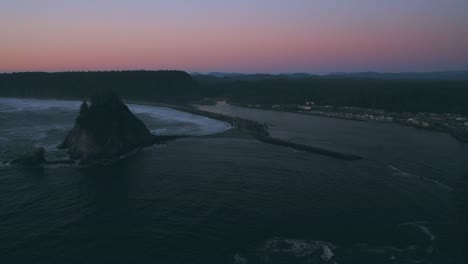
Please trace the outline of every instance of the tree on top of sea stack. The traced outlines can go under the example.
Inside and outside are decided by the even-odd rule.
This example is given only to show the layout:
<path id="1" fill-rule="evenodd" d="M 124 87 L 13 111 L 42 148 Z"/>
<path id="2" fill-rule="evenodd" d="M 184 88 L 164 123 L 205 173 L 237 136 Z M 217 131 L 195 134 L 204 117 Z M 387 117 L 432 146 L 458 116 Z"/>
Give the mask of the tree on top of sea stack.
<path id="1" fill-rule="evenodd" d="M 76 120 L 74 128 L 70 131 L 61 147 L 69 149 L 69 154 L 72 159 L 79 159 L 83 162 L 91 162 L 106 159 L 111 159 L 119 156 L 134 149 L 150 145 L 155 142 L 155 136 L 151 134 L 142 121 L 135 116 L 121 100 L 118 94 L 114 92 L 106 92 L 92 98 L 89 105 L 85 100 L 81 105 L 79 114 Z"/>

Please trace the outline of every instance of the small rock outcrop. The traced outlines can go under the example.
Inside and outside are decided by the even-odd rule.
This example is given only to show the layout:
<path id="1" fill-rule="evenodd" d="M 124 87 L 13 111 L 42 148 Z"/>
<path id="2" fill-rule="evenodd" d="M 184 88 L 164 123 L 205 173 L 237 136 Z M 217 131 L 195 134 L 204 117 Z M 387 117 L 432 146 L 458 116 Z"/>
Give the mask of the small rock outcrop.
<path id="1" fill-rule="evenodd" d="M 17 158 L 12 161 L 11 164 L 23 166 L 39 166 L 43 164 L 48 163 L 47 162 L 44 156 L 45 155 L 45 151 L 43 147 L 33 147 L 30 151 L 21 155 Z"/>
<path id="2" fill-rule="evenodd" d="M 92 98 L 90 103 L 84 101 L 81 106 L 80 112 L 76 120 L 74 128 L 70 131 L 63 143 L 58 147 L 69 149 L 69 154 L 72 159 L 79 159 L 82 163 L 95 162 L 105 159 L 112 159 L 124 154 L 134 149 L 150 145 L 155 142 L 156 138 L 150 132 L 141 120 L 136 117 L 121 100 L 116 93 L 109 92 Z"/>

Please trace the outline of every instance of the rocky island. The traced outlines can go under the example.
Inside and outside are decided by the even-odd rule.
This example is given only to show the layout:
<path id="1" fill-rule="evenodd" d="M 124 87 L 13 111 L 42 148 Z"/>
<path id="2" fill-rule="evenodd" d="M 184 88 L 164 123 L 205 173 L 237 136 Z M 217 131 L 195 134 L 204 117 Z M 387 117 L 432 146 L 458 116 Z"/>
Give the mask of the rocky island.
<path id="1" fill-rule="evenodd" d="M 109 92 L 96 96 L 91 99 L 90 103 L 83 101 L 78 117 L 76 119 L 74 128 L 68 134 L 64 141 L 59 147 L 68 149 L 70 158 L 81 161 L 81 163 L 91 163 L 96 161 L 113 159 L 127 153 L 132 150 L 150 145 L 157 142 L 158 138 L 150 132 L 142 121 L 135 116 L 121 100 L 117 93 Z"/>

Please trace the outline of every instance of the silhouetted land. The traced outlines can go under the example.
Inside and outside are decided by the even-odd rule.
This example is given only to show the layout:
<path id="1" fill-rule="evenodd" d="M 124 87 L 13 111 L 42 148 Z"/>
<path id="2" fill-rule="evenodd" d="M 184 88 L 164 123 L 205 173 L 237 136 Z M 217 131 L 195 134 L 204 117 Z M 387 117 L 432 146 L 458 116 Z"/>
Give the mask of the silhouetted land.
<path id="1" fill-rule="evenodd" d="M 464 114 L 468 113 L 468 80 L 425 80 L 366 78 L 328 77 L 315 77 L 291 78 L 278 75 L 257 75 L 219 78 L 207 75 L 198 75 L 194 77 L 205 92 L 206 97 L 222 97 L 227 98 L 228 102 L 240 104 L 262 104 L 266 105 L 285 104 L 303 104 L 307 101 L 312 101 L 320 105 L 345 106 L 380 109 L 395 112 L 410 112 L 459 113 Z"/>
<path id="2" fill-rule="evenodd" d="M 346 106 L 381 109 L 394 112 L 423 112 L 468 114 L 468 81 L 462 78 L 446 80 L 441 77 L 437 79 L 422 79 L 403 74 L 387 77 L 383 74 L 377 78 L 367 74 L 347 76 L 343 74 L 316 76 L 304 74 L 288 75 L 273 75 L 263 74 L 241 75 L 232 74 L 225 77 L 217 77 L 197 74 L 192 76 L 182 71 L 114 71 L 112 72 L 75 72 L 53 73 L 24 73 L 0 74 L 0 96 L 9 97 L 64 98 L 85 99 L 102 90 L 112 89 L 120 94 L 124 99 L 177 103 L 186 103 L 208 97 L 220 97 L 227 98 L 228 102 L 242 104 L 302 104 L 310 100 L 319 105 Z"/>
<path id="3" fill-rule="evenodd" d="M 146 100 L 156 100 L 166 102 L 185 102 L 193 99 L 196 95 L 195 93 L 197 84 L 190 75 L 182 71 L 113 71 L 109 72 L 73 72 L 51 73 L 32 72 L 26 73 L 0 74 L 0 96 L 7 97 L 23 97 L 46 98 L 75 99 L 84 99 L 103 92 L 109 90 L 117 92 L 125 99 Z"/>

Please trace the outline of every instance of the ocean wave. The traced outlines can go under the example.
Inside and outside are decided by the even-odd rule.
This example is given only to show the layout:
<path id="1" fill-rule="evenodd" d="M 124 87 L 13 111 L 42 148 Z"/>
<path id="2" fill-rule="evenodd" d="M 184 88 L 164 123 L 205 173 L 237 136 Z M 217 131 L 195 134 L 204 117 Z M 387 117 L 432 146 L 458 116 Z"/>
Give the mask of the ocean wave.
<path id="1" fill-rule="evenodd" d="M 412 263 L 431 263 L 431 259 L 440 257 L 441 251 L 436 246 L 438 237 L 432 229 L 432 223 L 420 221 L 422 222 L 407 222 L 397 225 L 394 231 L 390 233 L 387 238 L 387 246 L 385 243 L 377 245 L 364 243 L 356 244 L 339 245 L 334 243 L 320 240 L 315 240 L 278 237 L 264 241 L 260 246 L 245 252 L 237 252 L 234 256 L 233 264 L 258 263 L 314 263 L 318 264 L 333 263 Z M 444 252 L 448 258 L 452 257 L 450 252 Z"/>
<path id="2" fill-rule="evenodd" d="M 420 248 L 424 250 L 428 255 L 434 254 L 435 246 L 435 242 L 437 237 L 431 229 L 430 227 L 431 223 L 425 222 L 419 221 L 421 222 L 410 222 L 399 224 L 396 229 L 397 236 L 400 238 L 400 244 L 405 245 L 409 248 Z"/>
<path id="3" fill-rule="evenodd" d="M 422 176 L 415 175 L 401 170 L 398 168 L 392 165 L 388 165 L 387 168 L 391 170 L 393 176 L 404 177 L 411 177 L 438 185 L 440 187 L 453 192 L 454 190 L 453 188 L 438 181 Z"/>
<path id="4" fill-rule="evenodd" d="M 74 110 L 78 111 L 81 102 L 79 101 L 58 100 L 48 99 L 34 99 L 12 98 L 0 98 L 0 104 L 1 106 L 0 110 L 3 112 L 26 111 L 44 110 L 57 108 L 62 109 L 70 110 Z"/>
<path id="5" fill-rule="evenodd" d="M 11 167 L 13 165 L 8 161 L 0 161 L 0 169 L 7 168 Z"/>
<path id="6" fill-rule="evenodd" d="M 274 238 L 264 242 L 261 247 L 253 252 L 249 252 L 245 254 L 238 253 L 234 254 L 234 258 L 233 262 L 236 264 L 255 263 L 318 263 L 316 264 L 325 263 L 335 263 L 335 255 L 334 251 L 337 247 L 328 242 L 317 240 L 307 240 L 287 238 Z"/>
<path id="7" fill-rule="evenodd" d="M 32 166 L 28 166 L 16 164 L 13 164 L 9 161 L 0 162 L 0 168 L 30 167 L 40 167 L 49 169 L 68 168 L 82 168 L 91 167 L 108 166 L 134 155 L 142 149 L 137 149 L 123 155 L 110 159 L 100 160 L 96 162 L 85 165 L 81 164 L 79 160 L 71 160 L 65 150 L 56 149 L 53 151 L 47 151 L 45 156 L 47 163 Z"/>
<path id="8" fill-rule="evenodd" d="M 275 253 L 284 253 L 291 254 L 297 257 L 309 257 L 317 255 L 324 261 L 330 261 L 334 255 L 331 249 L 335 249 L 335 246 L 330 243 L 322 241 L 311 241 L 292 239 L 284 239 L 276 238 L 266 242 L 264 246 L 264 250 Z"/>
<path id="9" fill-rule="evenodd" d="M 428 240 L 433 241 L 436 239 L 436 235 L 431 231 L 429 227 L 430 223 L 428 222 L 418 221 L 420 222 L 411 222 L 403 223 L 398 225 L 397 228 L 408 227 L 414 227 L 420 230 L 428 239 Z"/>
<path id="10" fill-rule="evenodd" d="M 247 259 L 238 253 L 237 253 L 235 254 L 234 255 L 234 264 L 246 264 L 248 263 Z"/>
<path id="11" fill-rule="evenodd" d="M 213 134 L 223 132 L 231 128 L 230 124 L 217 120 L 206 117 L 172 109 L 171 108 L 141 105 L 128 104 L 129 108 L 133 113 L 138 114 L 148 114 L 148 115 L 161 120 L 191 124 L 191 126 L 188 126 L 182 129 L 178 129 L 177 133 L 187 135 L 195 135 L 197 136 Z M 161 129 L 151 130 L 157 133 L 171 134 L 170 133 Z"/>

